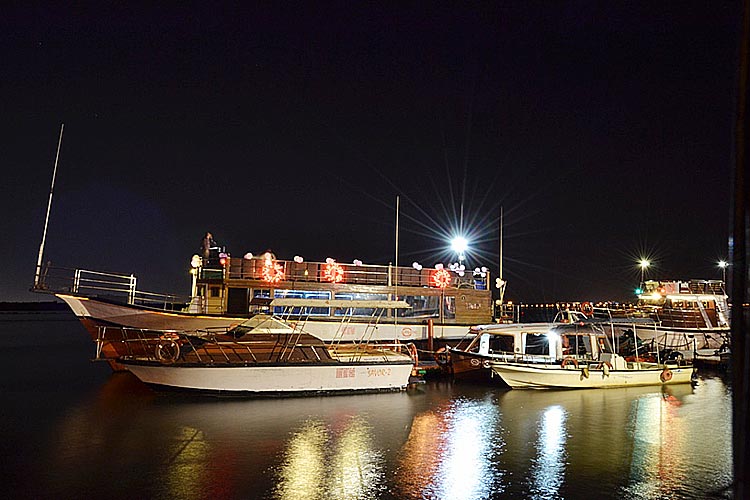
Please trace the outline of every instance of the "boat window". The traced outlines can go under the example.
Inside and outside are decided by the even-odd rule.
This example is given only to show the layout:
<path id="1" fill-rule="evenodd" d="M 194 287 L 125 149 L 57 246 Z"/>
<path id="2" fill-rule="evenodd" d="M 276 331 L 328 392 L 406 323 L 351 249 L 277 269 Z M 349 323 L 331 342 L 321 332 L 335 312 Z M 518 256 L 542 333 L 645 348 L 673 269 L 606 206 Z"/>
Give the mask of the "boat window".
<path id="1" fill-rule="evenodd" d="M 588 335 L 573 334 L 567 334 L 568 348 L 568 353 L 572 355 L 584 355 L 591 352 L 590 339 Z"/>
<path id="2" fill-rule="evenodd" d="M 543 334 L 528 334 L 526 338 L 526 343 L 525 354 L 538 355 L 549 355 L 549 341 L 547 336 Z"/>
<path id="3" fill-rule="evenodd" d="M 499 353 L 514 353 L 514 349 L 515 345 L 513 335 L 496 335 L 491 337 L 490 344 L 490 352 Z"/>
<path id="4" fill-rule="evenodd" d="M 445 296 L 443 302 L 443 315 L 444 319 L 455 319 L 455 315 L 456 309 L 455 302 L 456 298 L 453 296 Z"/>
<path id="5" fill-rule="evenodd" d="M 210 287 L 210 297 L 214 297 L 213 298 L 222 296 L 221 295 L 221 288 L 219 287 Z"/>
<path id="6" fill-rule="evenodd" d="M 365 308 L 359 307 L 357 308 L 335 308 L 334 313 L 335 316 L 352 316 L 365 317 L 380 316 L 385 317 L 388 312 L 380 311 L 376 311 L 376 308 Z M 336 293 L 334 296 L 335 299 L 351 300 L 388 300 L 388 294 L 362 293 L 346 292 L 348 293 Z"/>
<path id="7" fill-rule="evenodd" d="M 274 313 L 284 316 L 330 316 L 330 308 L 326 307 L 302 307 L 280 306 L 274 306 Z M 296 290 L 276 289 L 274 292 L 274 298 L 297 299 L 307 299 L 324 300 L 331 299 L 331 292 L 318 290 L 314 291 Z"/>
<path id="8" fill-rule="evenodd" d="M 402 297 L 398 297 L 398 300 L 402 300 L 408 303 L 411 307 L 411 309 L 399 309 L 396 313 L 398 317 L 411 318 L 435 318 L 439 316 L 440 296 L 404 296 Z"/>

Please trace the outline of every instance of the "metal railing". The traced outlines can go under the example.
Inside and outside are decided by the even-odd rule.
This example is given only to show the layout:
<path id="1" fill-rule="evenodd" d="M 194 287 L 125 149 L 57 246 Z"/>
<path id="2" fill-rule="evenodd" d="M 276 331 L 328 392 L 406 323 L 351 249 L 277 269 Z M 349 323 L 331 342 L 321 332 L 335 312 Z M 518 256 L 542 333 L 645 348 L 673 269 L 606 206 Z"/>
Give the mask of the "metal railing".
<path id="1" fill-rule="evenodd" d="M 46 266 L 41 274 L 40 278 L 34 286 L 32 291 L 48 293 L 67 293 L 81 296 L 105 298 L 133 305 L 137 304 L 167 310 L 173 310 L 186 307 L 190 301 L 190 297 L 171 294 L 157 293 L 137 290 L 137 278 L 133 275 L 120 274 L 88 270 Z"/>
<path id="2" fill-rule="evenodd" d="M 434 286 L 433 277 L 437 269 L 433 268 L 396 267 L 391 265 L 379 265 L 334 263 L 340 271 L 340 283 L 397 286 Z M 296 282 L 330 282 L 332 264 L 327 263 L 274 260 L 275 267 L 272 272 L 281 280 Z M 228 266 L 228 279 L 233 280 L 260 280 L 267 279 L 266 260 L 260 259 L 230 258 Z M 489 272 L 475 274 L 469 269 L 462 275 L 446 268 L 451 278 L 448 288 L 464 288 L 487 289 L 489 281 Z"/>

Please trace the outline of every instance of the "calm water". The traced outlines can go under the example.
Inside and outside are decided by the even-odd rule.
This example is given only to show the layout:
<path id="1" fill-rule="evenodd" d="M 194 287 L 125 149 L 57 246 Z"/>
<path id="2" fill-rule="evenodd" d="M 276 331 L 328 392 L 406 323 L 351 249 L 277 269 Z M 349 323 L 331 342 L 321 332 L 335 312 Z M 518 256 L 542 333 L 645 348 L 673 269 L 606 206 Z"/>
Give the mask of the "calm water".
<path id="1" fill-rule="evenodd" d="M 731 389 L 719 375 L 704 374 L 696 387 L 640 388 L 579 391 L 520 391 L 445 382 L 428 383 L 401 393 L 259 400 L 241 400 L 154 393 L 129 374 L 112 374 L 106 365 L 90 362 L 94 346 L 81 326 L 69 314 L 0 314 L 0 377 L 1 483 L 5 498 L 256 498 L 323 499 L 642 498 L 729 498 L 726 489 L 731 482 Z"/>

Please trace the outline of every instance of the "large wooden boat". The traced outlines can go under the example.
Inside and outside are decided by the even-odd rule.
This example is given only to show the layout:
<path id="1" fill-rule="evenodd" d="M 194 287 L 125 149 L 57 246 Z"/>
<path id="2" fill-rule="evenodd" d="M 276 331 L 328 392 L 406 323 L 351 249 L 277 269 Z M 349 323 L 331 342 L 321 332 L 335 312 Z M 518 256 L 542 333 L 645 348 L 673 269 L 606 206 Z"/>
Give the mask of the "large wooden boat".
<path id="1" fill-rule="evenodd" d="M 116 326 L 156 331 L 163 330 L 193 331 L 209 328 L 230 328 L 257 314 L 274 314 L 290 322 L 301 324 L 307 332 L 324 342 L 396 341 L 413 343 L 430 352 L 442 345 L 462 339 L 471 325 L 492 322 L 492 293 L 488 286 L 490 278 L 486 270 L 463 274 L 445 267 L 424 268 L 338 263 L 330 259 L 326 262 L 307 262 L 278 260 L 271 258 L 234 258 L 223 254 L 209 264 L 194 258 L 192 291 L 190 296 L 164 295 L 137 290 L 136 276 L 75 269 L 44 268 L 33 288 L 36 292 L 52 293 L 67 303 L 95 339 L 101 326 Z M 103 350 L 103 356 L 111 360 L 113 368 L 119 368 L 113 360 L 125 354 L 118 343 L 110 343 Z M 409 307 L 391 306 L 401 302 Z"/>
<path id="2" fill-rule="evenodd" d="M 362 343 L 334 344 L 324 342 L 305 331 L 273 317 L 260 314 L 234 328 L 224 331 L 198 331 L 194 332 L 150 331 L 117 327 L 101 327 L 97 344 L 101 347 L 113 341 L 106 331 L 119 330 L 120 341 L 128 344 L 129 353 L 116 360 L 145 383 L 152 386 L 222 394 L 251 395 L 386 391 L 404 389 L 408 385 L 416 360 L 416 350 L 411 346 Z"/>

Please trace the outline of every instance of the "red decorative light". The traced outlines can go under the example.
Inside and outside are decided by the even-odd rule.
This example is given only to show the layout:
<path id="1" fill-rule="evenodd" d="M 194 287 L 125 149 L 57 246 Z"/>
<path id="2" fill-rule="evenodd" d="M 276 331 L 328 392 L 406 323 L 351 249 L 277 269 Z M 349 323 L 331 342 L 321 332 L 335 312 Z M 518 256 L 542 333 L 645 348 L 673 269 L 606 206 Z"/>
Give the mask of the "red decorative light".
<path id="1" fill-rule="evenodd" d="M 438 269 L 432 274 L 431 279 L 434 286 L 441 288 L 446 288 L 450 284 L 451 280 L 451 276 L 449 271 L 445 269 Z"/>
<path id="2" fill-rule="evenodd" d="M 284 277 L 284 271 L 281 265 L 277 262 L 268 258 L 264 263 L 262 270 L 262 279 L 269 283 L 277 283 L 281 281 Z"/>
<path id="3" fill-rule="evenodd" d="M 324 279 L 333 283 L 337 283 L 343 281 L 344 275 L 344 271 L 341 265 L 337 263 L 332 261 L 325 264 L 323 270 L 323 279 Z"/>

